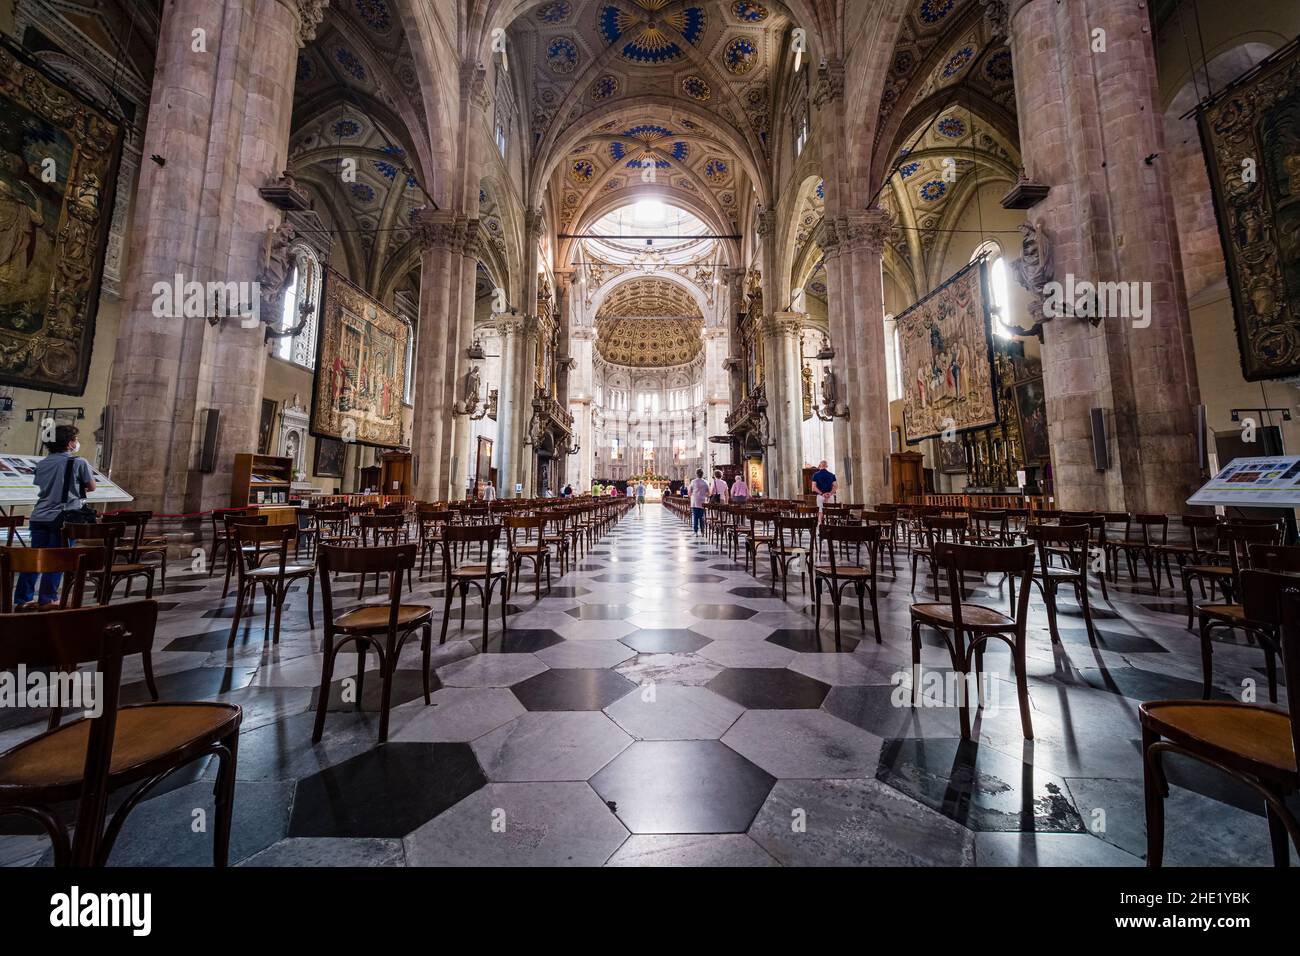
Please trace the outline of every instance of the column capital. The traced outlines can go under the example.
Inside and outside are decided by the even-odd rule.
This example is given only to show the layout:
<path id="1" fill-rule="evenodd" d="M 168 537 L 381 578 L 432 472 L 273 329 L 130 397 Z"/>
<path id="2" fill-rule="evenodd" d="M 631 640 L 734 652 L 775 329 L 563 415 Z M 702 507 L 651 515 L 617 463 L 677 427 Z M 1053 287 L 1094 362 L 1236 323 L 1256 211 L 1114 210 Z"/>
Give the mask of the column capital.
<path id="1" fill-rule="evenodd" d="M 817 109 L 821 109 L 829 102 L 841 100 L 844 94 L 845 80 L 845 70 L 843 62 L 837 59 L 828 61 L 825 65 L 819 68 L 817 79 L 813 95 L 813 104 Z"/>
<path id="2" fill-rule="evenodd" d="M 544 224 L 545 218 L 544 210 L 540 207 L 534 207 L 525 210 L 524 222 L 526 235 L 531 237 L 536 235 L 540 230 Z"/>
<path id="3" fill-rule="evenodd" d="M 1010 0 L 979 0 L 984 8 L 984 19 L 990 35 L 1010 40 Z"/>
<path id="4" fill-rule="evenodd" d="M 893 226 L 892 221 L 886 211 L 877 206 L 869 209 L 862 213 L 842 217 L 837 221 L 836 230 L 843 245 L 853 251 L 862 250 L 874 255 L 881 255 L 891 235 Z"/>
<path id="5" fill-rule="evenodd" d="M 281 0 L 298 17 L 297 45 L 302 48 L 314 40 L 325 13 L 329 0 Z"/>
<path id="6" fill-rule="evenodd" d="M 480 248 L 480 220 L 476 217 L 463 220 L 464 238 L 462 248 L 462 254 L 469 257 L 479 258 L 481 249 Z"/>
<path id="7" fill-rule="evenodd" d="M 787 311 L 779 311 L 772 314 L 771 321 L 773 328 L 777 334 L 789 337 L 798 337 L 804 329 L 807 317 L 802 313 Z"/>
<path id="8" fill-rule="evenodd" d="M 413 211 L 410 218 L 413 230 L 422 250 L 428 252 L 438 249 L 463 252 L 466 240 L 466 220 L 448 211 L 434 209 L 428 206 L 422 206 Z"/>
<path id="9" fill-rule="evenodd" d="M 524 329 L 524 323 L 525 317 L 516 313 L 510 313 L 497 318 L 494 324 L 498 334 L 504 337 L 508 337 L 520 334 Z"/>
<path id="10" fill-rule="evenodd" d="M 486 69 L 478 63 L 473 61 L 465 61 L 460 68 L 460 90 L 463 102 L 467 103 L 477 112 L 485 112 L 490 100 L 490 96 L 487 86 Z"/>
<path id="11" fill-rule="evenodd" d="M 775 210 L 762 210 L 757 214 L 756 221 L 756 230 L 759 236 L 765 238 L 774 234 L 777 222 L 777 218 Z"/>

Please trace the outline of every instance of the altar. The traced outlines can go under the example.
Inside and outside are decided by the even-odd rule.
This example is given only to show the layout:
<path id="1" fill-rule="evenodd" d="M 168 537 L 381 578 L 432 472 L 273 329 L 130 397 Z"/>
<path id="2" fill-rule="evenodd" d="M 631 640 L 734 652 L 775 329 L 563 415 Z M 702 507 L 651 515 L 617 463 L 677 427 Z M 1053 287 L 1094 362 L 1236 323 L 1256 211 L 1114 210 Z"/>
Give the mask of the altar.
<path id="1" fill-rule="evenodd" d="M 644 484 L 646 488 L 646 499 L 654 501 L 661 500 L 670 483 L 664 478 L 632 477 L 627 482 L 630 493 L 634 495 L 638 484 Z"/>

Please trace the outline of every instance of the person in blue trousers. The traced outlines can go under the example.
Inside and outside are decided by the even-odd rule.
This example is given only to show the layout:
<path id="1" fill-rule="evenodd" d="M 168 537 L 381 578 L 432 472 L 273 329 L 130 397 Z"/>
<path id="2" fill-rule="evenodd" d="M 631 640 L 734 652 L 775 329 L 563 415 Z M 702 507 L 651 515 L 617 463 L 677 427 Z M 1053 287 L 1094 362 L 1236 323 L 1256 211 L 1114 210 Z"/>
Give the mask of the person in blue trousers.
<path id="1" fill-rule="evenodd" d="M 91 468 L 84 458 L 77 457 L 80 449 L 77 427 L 68 425 L 56 426 L 53 440 L 46 443 L 49 454 L 36 466 L 34 480 L 38 487 L 38 501 L 29 519 L 30 546 L 37 547 L 63 547 L 59 519 L 63 510 L 80 508 L 84 500 L 76 496 L 79 485 L 87 493 L 95 490 L 96 485 Z M 37 603 L 33 598 L 39 576 L 39 608 L 58 605 L 61 574 L 46 574 L 24 573 L 19 575 L 14 599 L 15 607 L 21 610 L 37 609 Z M 70 487 L 63 487 L 69 460 L 74 462 Z"/>

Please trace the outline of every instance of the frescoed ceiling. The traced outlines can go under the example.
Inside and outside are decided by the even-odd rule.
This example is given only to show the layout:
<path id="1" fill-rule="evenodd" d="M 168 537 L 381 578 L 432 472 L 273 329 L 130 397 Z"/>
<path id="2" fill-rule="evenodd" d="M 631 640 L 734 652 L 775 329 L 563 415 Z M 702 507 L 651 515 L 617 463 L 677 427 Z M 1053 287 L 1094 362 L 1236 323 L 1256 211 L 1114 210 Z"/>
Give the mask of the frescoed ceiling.
<path id="1" fill-rule="evenodd" d="M 601 303 L 596 319 L 596 347 L 602 358 L 609 363 L 633 367 L 664 367 L 686 364 L 698 356 L 702 348 L 703 318 L 695 298 L 678 283 L 662 278 L 633 278 L 616 285 Z"/>
<path id="2" fill-rule="evenodd" d="M 531 48 L 533 101 L 531 127 L 536 163 L 554 168 L 548 185 L 560 229 L 576 231 L 625 197 L 652 193 L 695 210 L 717 231 L 734 232 L 753 179 L 752 170 L 770 160 L 772 65 L 789 22 L 782 6 L 750 0 L 621 0 L 617 3 L 553 0 L 522 16 L 512 29 L 512 37 Z"/>

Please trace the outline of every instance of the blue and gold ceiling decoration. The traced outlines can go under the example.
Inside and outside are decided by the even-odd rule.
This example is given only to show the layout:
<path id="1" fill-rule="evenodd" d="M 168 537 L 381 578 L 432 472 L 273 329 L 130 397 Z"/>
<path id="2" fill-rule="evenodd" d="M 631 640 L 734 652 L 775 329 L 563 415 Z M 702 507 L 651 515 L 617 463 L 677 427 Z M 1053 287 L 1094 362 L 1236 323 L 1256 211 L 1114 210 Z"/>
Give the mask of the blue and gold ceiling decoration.
<path id="1" fill-rule="evenodd" d="M 689 157 L 689 148 L 686 142 L 678 141 L 661 145 L 660 142 L 676 135 L 670 130 L 661 126 L 650 124 L 644 124 L 623 130 L 622 136 L 637 141 L 637 143 L 625 143 L 618 139 L 609 145 L 610 157 L 616 162 L 620 162 L 631 153 L 639 151 L 638 143 L 645 145 L 656 145 L 661 153 L 667 153 L 677 162 L 683 162 Z M 634 158 L 627 161 L 627 167 L 633 169 L 644 168 L 650 164 L 648 160 Z M 652 164 L 657 168 L 668 168 L 670 164 L 667 160 L 656 157 Z"/>
<path id="2" fill-rule="evenodd" d="M 654 14 L 669 4 L 670 0 L 632 0 L 648 13 L 649 19 L 640 22 L 617 6 L 607 5 L 599 10 L 599 29 L 604 40 L 611 45 L 622 42 L 621 55 L 630 62 L 646 65 L 669 63 L 684 56 L 684 51 L 675 38 L 678 33 L 690 44 L 697 46 L 705 30 L 706 16 L 703 8 L 696 6 L 686 7 L 669 14 L 664 20 L 676 33 L 665 32 L 654 19 Z"/>

